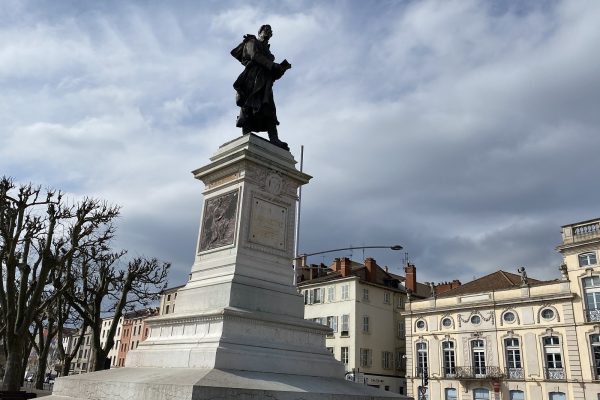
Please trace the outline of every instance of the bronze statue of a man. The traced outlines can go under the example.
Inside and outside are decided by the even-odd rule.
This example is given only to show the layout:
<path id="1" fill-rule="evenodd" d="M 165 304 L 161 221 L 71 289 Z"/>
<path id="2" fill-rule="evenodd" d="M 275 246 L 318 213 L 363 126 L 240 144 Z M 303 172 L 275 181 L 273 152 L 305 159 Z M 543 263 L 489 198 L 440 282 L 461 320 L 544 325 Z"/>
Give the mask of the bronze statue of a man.
<path id="1" fill-rule="evenodd" d="M 270 52 L 269 40 L 272 36 L 272 30 L 270 25 L 264 25 L 259 28 L 258 37 L 249 34 L 245 35 L 242 43 L 232 50 L 231 54 L 246 67 L 234 83 L 233 86 L 236 91 L 236 103 L 241 109 L 235 126 L 241 127 L 244 135 L 253 132 L 268 132 L 269 141 L 275 145 L 289 151 L 289 146 L 278 138 L 277 126 L 279 122 L 276 115 L 276 109 L 273 94 L 273 87 L 274 81 L 282 77 L 285 71 L 292 66 L 285 60 L 280 63 L 274 63 L 275 56 Z"/>

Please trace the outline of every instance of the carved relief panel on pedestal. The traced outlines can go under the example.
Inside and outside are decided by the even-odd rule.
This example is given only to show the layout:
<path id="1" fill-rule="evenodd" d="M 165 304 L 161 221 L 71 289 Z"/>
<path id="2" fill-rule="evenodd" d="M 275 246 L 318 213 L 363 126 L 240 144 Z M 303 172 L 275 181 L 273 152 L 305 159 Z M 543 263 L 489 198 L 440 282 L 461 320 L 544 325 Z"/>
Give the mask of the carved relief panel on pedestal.
<path id="1" fill-rule="evenodd" d="M 235 239 L 235 235 L 239 194 L 239 190 L 235 190 L 206 200 L 204 207 L 199 247 L 200 252 L 209 250 L 233 244 Z"/>

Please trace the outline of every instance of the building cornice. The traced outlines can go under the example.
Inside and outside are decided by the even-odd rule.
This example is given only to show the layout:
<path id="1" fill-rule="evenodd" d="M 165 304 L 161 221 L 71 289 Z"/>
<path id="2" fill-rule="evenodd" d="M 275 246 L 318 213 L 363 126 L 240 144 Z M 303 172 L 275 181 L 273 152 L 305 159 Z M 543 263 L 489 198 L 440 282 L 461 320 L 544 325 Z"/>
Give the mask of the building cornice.
<path id="1" fill-rule="evenodd" d="M 573 292 L 551 295 L 539 296 L 527 298 L 513 299 L 494 300 L 482 302 L 464 303 L 459 303 L 451 305 L 446 305 L 438 307 L 434 305 L 433 308 L 420 309 L 414 310 L 412 308 L 401 312 L 401 315 L 406 316 L 419 314 L 434 314 L 458 310 L 463 311 L 466 309 L 480 309 L 500 307 L 520 305 L 525 304 L 542 303 L 546 303 L 550 301 L 573 300 L 575 296 Z"/>

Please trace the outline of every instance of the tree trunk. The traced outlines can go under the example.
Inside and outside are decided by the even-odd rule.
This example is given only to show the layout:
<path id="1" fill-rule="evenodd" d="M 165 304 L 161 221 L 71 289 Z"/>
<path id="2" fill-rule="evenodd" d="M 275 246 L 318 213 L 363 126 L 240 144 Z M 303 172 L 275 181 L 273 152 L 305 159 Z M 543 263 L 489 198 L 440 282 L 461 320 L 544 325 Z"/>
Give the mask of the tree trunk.
<path id="1" fill-rule="evenodd" d="M 27 373 L 29 362 L 29 358 L 31 354 L 31 352 L 33 348 L 33 343 L 28 337 L 27 341 L 23 345 L 23 351 L 21 371 L 20 373 L 22 376 L 22 380 L 24 379 L 24 375 L 26 371 Z M 34 334 L 35 336 L 35 332 L 34 330 Z"/>
<path id="2" fill-rule="evenodd" d="M 44 346 L 44 347 L 39 355 L 37 372 L 36 383 L 35 388 L 38 389 L 43 390 L 44 379 L 46 375 L 48 356 L 49 346 Z"/>
<path id="3" fill-rule="evenodd" d="M 23 346 L 14 346 L 8 349 L 8 354 L 6 362 L 6 367 L 3 380 L 2 387 L 3 390 L 12 391 L 18 391 L 21 387 L 24 379 L 22 367 L 23 357 Z"/>
<path id="4" fill-rule="evenodd" d="M 93 349 L 92 347 L 92 357 L 96 359 L 93 360 L 93 371 L 100 371 L 105 369 L 105 366 L 107 357 L 107 353 L 100 349 Z"/>
<path id="5" fill-rule="evenodd" d="M 62 376 L 68 376 L 70 372 L 70 369 L 72 357 L 65 357 L 63 360 L 63 367 Z"/>

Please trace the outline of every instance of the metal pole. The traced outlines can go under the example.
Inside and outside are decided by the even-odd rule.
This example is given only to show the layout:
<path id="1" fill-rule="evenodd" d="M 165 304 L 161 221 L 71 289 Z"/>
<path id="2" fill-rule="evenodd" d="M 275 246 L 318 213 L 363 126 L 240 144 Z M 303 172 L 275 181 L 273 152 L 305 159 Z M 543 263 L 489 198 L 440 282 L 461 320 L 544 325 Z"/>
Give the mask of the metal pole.
<path id="1" fill-rule="evenodd" d="M 296 225 L 295 246 L 294 273 L 293 282 L 294 288 L 297 284 L 297 269 L 299 257 L 298 253 L 299 249 L 300 224 L 301 201 L 302 193 L 302 186 L 300 186 L 298 190 L 298 205 L 296 214 Z M 304 147 L 305 146 L 301 145 L 300 162 L 300 172 L 303 172 L 303 161 Z"/>
<path id="2" fill-rule="evenodd" d="M 302 197 L 302 186 L 300 186 L 298 190 L 298 202 L 296 222 L 296 229 L 295 252 L 296 258 L 299 254 L 299 248 L 300 226 L 301 205 Z M 303 161 L 304 147 L 305 146 L 301 145 L 300 162 L 300 172 L 303 172 Z"/>
<path id="3" fill-rule="evenodd" d="M 400 245 L 393 245 L 391 246 L 367 246 L 349 247 L 329 250 L 318 252 L 306 254 L 305 253 L 301 254 L 298 255 L 301 256 L 305 256 L 305 257 L 323 254 L 335 252 L 348 250 L 365 249 L 385 249 L 396 250 L 401 250 L 404 248 Z"/>

